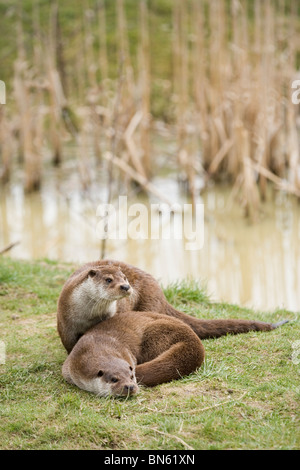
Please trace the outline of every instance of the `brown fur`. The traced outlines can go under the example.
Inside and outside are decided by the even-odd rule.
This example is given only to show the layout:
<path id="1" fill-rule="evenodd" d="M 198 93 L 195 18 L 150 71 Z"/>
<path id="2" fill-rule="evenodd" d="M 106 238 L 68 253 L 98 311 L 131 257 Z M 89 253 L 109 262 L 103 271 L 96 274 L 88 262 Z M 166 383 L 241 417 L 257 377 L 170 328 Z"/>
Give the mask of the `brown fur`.
<path id="1" fill-rule="evenodd" d="M 135 295 L 124 273 L 120 270 L 118 266 L 104 266 L 91 266 L 79 270 L 68 279 L 64 286 L 58 301 L 58 312 L 57 321 L 58 331 L 64 345 L 69 353 L 74 345 L 83 334 L 91 327 L 99 322 L 111 317 L 116 313 L 118 305 L 130 305 L 130 301 L 124 298 Z"/>
<path id="2" fill-rule="evenodd" d="M 141 312 L 132 311 L 118 313 L 113 317 L 98 324 L 86 332 L 79 340 L 66 360 L 63 366 L 63 374 L 66 380 L 84 389 L 100 395 L 125 395 L 137 393 L 138 389 L 134 375 L 134 371 L 138 384 L 153 386 L 176 379 L 193 372 L 201 365 L 204 359 L 204 349 L 200 340 L 190 328 L 179 320 L 152 312 Z"/>
<path id="3" fill-rule="evenodd" d="M 104 319 L 108 318 L 114 314 L 108 300 L 106 311 L 104 307 L 98 315 L 97 308 L 91 317 L 89 306 L 90 299 L 83 294 L 85 308 L 74 311 L 74 304 L 70 300 L 75 289 L 91 276 L 91 271 L 97 274 L 92 276 L 94 282 L 102 283 L 106 275 L 111 275 L 114 279 L 114 283 L 111 287 L 107 285 L 107 290 L 111 289 L 120 296 L 116 301 L 116 312 L 124 312 L 132 310 L 139 311 L 139 316 L 144 314 L 140 312 L 153 311 L 176 318 L 189 325 L 200 339 L 212 338 L 228 334 L 246 333 L 252 330 L 257 331 L 270 331 L 283 323 L 272 324 L 258 321 L 233 319 L 226 320 L 220 319 L 208 320 L 198 319 L 177 310 L 168 303 L 157 281 L 149 274 L 135 267 L 122 262 L 107 260 L 102 260 L 86 264 L 73 273 L 64 285 L 58 301 L 58 331 L 65 348 L 70 352 L 80 336 L 92 326 Z M 121 283 L 129 283 L 131 287 L 130 291 L 120 293 L 120 287 Z"/>

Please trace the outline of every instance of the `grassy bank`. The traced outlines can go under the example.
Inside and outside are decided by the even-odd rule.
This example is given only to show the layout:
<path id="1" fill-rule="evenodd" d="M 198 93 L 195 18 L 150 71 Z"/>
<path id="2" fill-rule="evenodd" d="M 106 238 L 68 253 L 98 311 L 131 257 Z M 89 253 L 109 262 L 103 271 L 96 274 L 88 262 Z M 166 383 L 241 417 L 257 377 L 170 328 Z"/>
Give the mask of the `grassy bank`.
<path id="1" fill-rule="evenodd" d="M 61 375 L 61 366 L 66 356 L 56 331 L 56 301 L 62 286 L 73 266 L 43 260 L 38 262 L 21 262 L 1 257 L 0 265 L 0 339 L 6 346 L 5 363 L 0 365 L 0 445 L 2 449 L 222 449 L 299 449 L 299 381 L 300 365 L 296 363 L 292 345 L 300 336 L 299 322 L 293 321 L 281 328 L 269 333 L 252 333 L 205 341 L 206 359 L 204 366 L 197 372 L 181 380 L 149 389 L 143 388 L 138 395 L 128 400 L 99 398 L 65 383 Z M 211 302 L 204 293 L 192 284 L 180 284 L 167 287 L 165 292 L 170 302 L 186 312 L 204 318 L 255 318 L 268 321 L 274 321 L 284 318 L 295 319 L 295 314 L 283 310 L 270 313 L 256 312 L 231 305 Z"/>

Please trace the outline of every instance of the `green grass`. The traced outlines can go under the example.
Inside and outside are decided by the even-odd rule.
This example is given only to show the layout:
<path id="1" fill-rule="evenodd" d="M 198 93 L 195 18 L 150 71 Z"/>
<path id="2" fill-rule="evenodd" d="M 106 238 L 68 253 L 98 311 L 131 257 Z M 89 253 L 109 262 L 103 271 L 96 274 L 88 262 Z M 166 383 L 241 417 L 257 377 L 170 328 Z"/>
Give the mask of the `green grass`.
<path id="1" fill-rule="evenodd" d="M 21 7 L 19 0 L 11 0 L 7 2 L 0 0 L 0 54 L 2 67 L 1 74 L 1 79 L 7 82 L 8 87 L 12 87 L 13 63 L 17 56 L 17 28 L 18 20 L 21 13 L 26 54 L 29 61 L 33 60 L 33 50 L 36 43 L 34 18 L 38 12 L 43 41 L 48 42 L 50 30 L 51 6 L 52 2 L 48 0 L 23 0 Z M 90 20 L 89 27 L 93 33 L 95 60 L 98 56 L 99 48 L 98 13 L 97 0 L 93 0 L 88 2 L 65 0 L 59 3 L 59 18 L 64 59 L 66 64 L 68 77 L 71 82 L 74 74 L 74 61 L 78 60 L 78 54 L 83 48 L 82 26 L 84 15 L 88 4 L 90 12 Z M 170 78 L 172 67 L 171 53 L 172 43 L 171 33 L 172 27 L 172 0 L 151 0 L 148 4 L 149 13 L 148 17 L 151 49 L 151 67 L 156 77 L 163 78 Z M 106 37 L 109 61 L 109 76 L 114 79 L 118 74 L 120 64 L 117 13 L 117 2 L 105 0 L 106 24 Z M 134 69 L 137 70 L 137 57 L 140 40 L 139 10 L 136 0 L 124 0 L 124 8 L 126 19 L 129 50 Z"/>
<path id="2" fill-rule="evenodd" d="M 0 366 L 0 449 L 104 449 L 111 450 L 158 449 L 299 449 L 299 418 L 300 366 L 293 358 L 293 343 L 300 338 L 300 329 L 294 313 L 281 310 L 270 313 L 256 312 L 231 305 L 211 303 L 203 289 L 198 289 L 196 283 L 177 283 L 164 289 L 169 301 L 186 312 L 202 318 L 255 318 L 268 321 L 277 321 L 282 318 L 290 318 L 290 323 L 269 333 L 251 333 L 204 341 L 207 359 L 200 370 L 181 380 L 150 389 L 143 388 L 139 394 L 129 399 L 99 398 L 66 383 L 61 376 L 61 367 L 66 355 L 56 331 L 56 302 L 64 281 L 75 267 L 46 260 L 36 262 L 21 262 L 2 257 L 0 263 L 0 339 L 6 345 L 6 362 Z"/>

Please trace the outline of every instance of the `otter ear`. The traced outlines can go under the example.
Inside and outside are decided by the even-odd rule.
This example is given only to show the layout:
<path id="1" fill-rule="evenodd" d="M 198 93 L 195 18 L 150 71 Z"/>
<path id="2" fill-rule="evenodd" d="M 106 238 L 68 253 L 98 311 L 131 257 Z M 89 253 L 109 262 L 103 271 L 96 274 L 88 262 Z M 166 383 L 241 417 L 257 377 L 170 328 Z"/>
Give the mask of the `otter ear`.
<path id="1" fill-rule="evenodd" d="M 93 277 L 91 278 L 95 277 L 97 272 L 96 271 L 96 270 L 91 269 L 88 273 L 88 277 Z"/>
<path id="2" fill-rule="evenodd" d="M 103 371 L 101 370 L 99 370 L 97 374 L 98 377 L 102 377 L 103 375 Z"/>

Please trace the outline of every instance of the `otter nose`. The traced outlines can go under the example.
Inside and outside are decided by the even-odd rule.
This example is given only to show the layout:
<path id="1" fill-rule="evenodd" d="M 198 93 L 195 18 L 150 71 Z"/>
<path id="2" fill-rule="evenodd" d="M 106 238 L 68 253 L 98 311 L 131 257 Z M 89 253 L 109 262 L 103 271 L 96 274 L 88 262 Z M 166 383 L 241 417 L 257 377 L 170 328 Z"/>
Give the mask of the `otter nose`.
<path id="1" fill-rule="evenodd" d="M 135 392 L 135 386 L 133 385 L 126 385 L 125 384 L 124 389 L 125 394 L 131 394 Z"/>
<path id="2" fill-rule="evenodd" d="M 126 291 L 126 292 L 130 289 L 130 285 L 126 284 L 124 284 L 120 286 L 120 289 Z"/>

